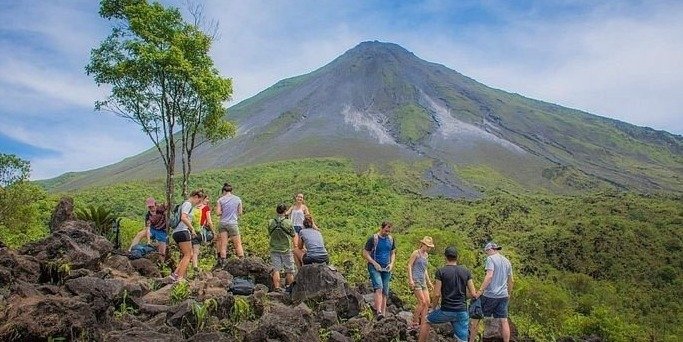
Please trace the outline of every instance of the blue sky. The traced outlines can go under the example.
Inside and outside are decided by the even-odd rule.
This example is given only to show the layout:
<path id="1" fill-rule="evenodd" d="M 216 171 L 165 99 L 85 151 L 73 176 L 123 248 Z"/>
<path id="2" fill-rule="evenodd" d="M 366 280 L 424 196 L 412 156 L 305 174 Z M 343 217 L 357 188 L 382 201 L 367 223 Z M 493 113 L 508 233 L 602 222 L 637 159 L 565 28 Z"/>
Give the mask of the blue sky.
<path id="1" fill-rule="evenodd" d="M 513 1 L 501 0 L 479 1 L 246 1 L 203 0 L 206 16 L 220 21 L 220 36 L 211 53 L 222 75 L 233 78 L 235 90 L 232 105 L 255 94 L 281 79 L 315 70 L 362 41 L 377 40 L 397 43 L 424 59 L 445 65 L 490 86 L 639 125 L 683 134 L 683 5 L 683 1 L 597 1 L 579 0 Z M 106 112 L 94 112 L 93 102 L 108 95 L 106 89 L 99 89 L 84 72 L 90 50 L 110 33 L 110 23 L 98 17 L 98 3 L 93 0 L 3 0 L 0 17 L 0 152 L 17 154 L 32 162 L 32 179 L 50 178 L 69 171 L 80 171 L 108 165 L 152 146 L 137 126 Z M 161 2 L 185 8 L 184 0 Z"/>

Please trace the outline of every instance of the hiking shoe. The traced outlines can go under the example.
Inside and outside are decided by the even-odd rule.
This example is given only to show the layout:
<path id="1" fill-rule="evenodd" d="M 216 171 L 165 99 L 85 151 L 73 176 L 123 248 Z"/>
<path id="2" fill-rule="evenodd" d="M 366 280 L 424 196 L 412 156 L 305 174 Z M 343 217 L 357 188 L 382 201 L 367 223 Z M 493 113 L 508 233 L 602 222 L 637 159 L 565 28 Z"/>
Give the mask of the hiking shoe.
<path id="1" fill-rule="evenodd" d="M 376 320 L 378 321 L 382 321 L 380 320 L 384 319 L 384 315 L 381 313 L 380 313 L 376 316 Z"/>
<path id="2" fill-rule="evenodd" d="M 179 279 L 182 279 L 175 273 L 173 273 L 169 276 L 170 278 L 174 283 L 179 281 Z"/>

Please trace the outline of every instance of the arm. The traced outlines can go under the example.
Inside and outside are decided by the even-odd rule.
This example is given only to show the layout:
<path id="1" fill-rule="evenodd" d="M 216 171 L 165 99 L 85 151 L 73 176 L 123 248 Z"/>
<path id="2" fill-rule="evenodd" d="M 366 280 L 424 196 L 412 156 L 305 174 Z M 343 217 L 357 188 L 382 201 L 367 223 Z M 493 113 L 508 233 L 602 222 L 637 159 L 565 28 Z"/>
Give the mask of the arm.
<path id="1" fill-rule="evenodd" d="M 442 284 L 440 280 L 438 279 L 435 280 L 433 298 L 431 303 L 432 309 L 436 309 L 440 302 L 441 292 L 441 288 Z"/>
<path id="2" fill-rule="evenodd" d="M 470 298 L 477 298 L 477 292 L 472 279 L 469 279 L 467 282 L 467 296 Z"/>
<path id="3" fill-rule="evenodd" d="M 215 230 L 214 229 L 211 215 L 211 211 L 209 210 L 206 214 L 206 221 L 207 225 L 214 234 L 215 234 Z"/>
<path id="4" fill-rule="evenodd" d="M 243 212 L 243 207 L 241 201 L 238 206 L 238 215 L 241 216 L 242 216 Z"/>
<path id="5" fill-rule="evenodd" d="M 388 271 L 392 271 L 395 261 L 396 253 L 394 248 L 391 252 L 391 255 L 390 262 L 387 268 L 388 268 Z"/>
<path id="6" fill-rule="evenodd" d="M 303 250 L 305 245 L 304 244 L 304 240 L 300 237 L 297 244 L 298 244 L 297 248 L 301 250 Z"/>
<path id="7" fill-rule="evenodd" d="M 310 212 L 307 206 L 305 205 L 303 205 L 303 211 L 305 215 L 310 215 Z"/>
<path id="8" fill-rule="evenodd" d="M 486 270 L 486 274 L 479 291 L 477 293 L 476 297 L 482 296 L 481 295 L 487 287 L 488 287 L 492 280 L 493 275 L 493 271 L 492 269 L 490 270 Z"/>
<path id="9" fill-rule="evenodd" d="M 371 264 L 375 267 L 375 269 L 379 271 L 381 268 L 381 266 L 371 257 L 370 252 L 365 249 L 363 251 L 363 256 L 366 261 Z"/>
<path id="10" fill-rule="evenodd" d="M 412 274 L 412 267 L 417 256 L 418 252 L 416 249 L 411 255 L 408 262 L 408 278 L 411 289 L 414 287 L 414 282 Z"/>
<path id="11" fill-rule="evenodd" d="M 216 212 L 219 217 L 222 215 L 222 209 L 220 203 L 220 201 L 218 201 L 216 202 L 216 206 L 215 208 Z"/>
<path id="12" fill-rule="evenodd" d="M 188 215 L 188 214 L 183 212 L 181 215 L 181 220 L 189 229 L 192 235 L 196 235 L 195 231 L 192 225 L 191 220 Z"/>
<path id="13" fill-rule="evenodd" d="M 431 281 L 428 270 L 426 270 L 425 273 L 425 278 L 427 283 L 428 289 L 429 287 L 432 291 L 434 289 L 434 285 Z"/>
<path id="14" fill-rule="evenodd" d="M 508 276 L 507 281 L 508 293 L 508 297 L 511 297 L 511 295 L 513 287 L 514 282 L 513 275 L 511 272 Z"/>

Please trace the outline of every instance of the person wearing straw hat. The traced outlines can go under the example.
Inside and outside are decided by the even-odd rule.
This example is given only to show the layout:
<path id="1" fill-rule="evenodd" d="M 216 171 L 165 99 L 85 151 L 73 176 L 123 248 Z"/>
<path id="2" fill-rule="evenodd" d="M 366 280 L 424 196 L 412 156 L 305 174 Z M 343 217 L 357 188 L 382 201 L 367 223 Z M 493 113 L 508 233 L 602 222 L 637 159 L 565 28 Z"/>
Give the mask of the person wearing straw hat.
<path id="1" fill-rule="evenodd" d="M 408 275 L 409 285 L 416 297 L 417 303 L 413 316 L 412 324 L 411 328 L 415 329 L 419 327 L 426 317 L 428 309 L 430 305 L 430 298 L 429 291 L 433 289 L 433 285 L 430 279 L 427 271 L 428 261 L 428 253 L 434 246 L 432 237 L 426 236 L 420 242 L 420 246 L 417 250 L 413 251 L 408 262 Z"/>
<path id="2" fill-rule="evenodd" d="M 510 341 L 510 329 L 508 319 L 508 309 L 509 295 L 512 289 L 513 283 L 513 275 L 510 261 L 498 252 L 503 248 L 493 242 L 488 242 L 484 247 L 484 251 L 487 256 L 485 266 L 486 274 L 481 286 L 475 297 L 481 296 L 482 311 L 485 317 L 492 317 L 500 322 L 501 334 L 504 342 Z M 472 319 L 470 327 L 470 341 L 474 341 L 474 337 L 477 333 L 479 320 Z"/>

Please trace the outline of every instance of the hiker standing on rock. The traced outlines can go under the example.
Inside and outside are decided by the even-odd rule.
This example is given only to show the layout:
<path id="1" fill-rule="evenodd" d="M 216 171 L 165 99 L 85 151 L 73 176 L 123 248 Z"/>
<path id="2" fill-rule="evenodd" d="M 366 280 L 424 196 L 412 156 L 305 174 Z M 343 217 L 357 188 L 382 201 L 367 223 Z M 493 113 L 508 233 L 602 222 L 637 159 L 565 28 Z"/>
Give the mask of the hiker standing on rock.
<path id="1" fill-rule="evenodd" d="M 294 251 L 298 267 L 310 264 L 329 264 L 329 256 L 324 244 L 324 240 L 320 231 L 316 225 L 311 215 L 306 215 L 303 222 L 303 228 L 299 233 L 299 239 L 297 247 Z"/>
<path id="2" fill-rule="evenodd" d="M 203 190 L 196 190 L 190 193 L 190 197 L 180 206 L 180 221 L 177 226 L 173 228 L 172 237 L 179 247 L 181 252 L 181 259 L 175 271 L 171 275 L 171 279 L 175 282 L 179 281 L 185 278 L 187 270 L 192 258 L 192 238 L 196 236 L 196 232 L 193 226 L 191 217 L 194 206 L 200 203 L 205 196 Z"/>
<path id="3" fill-rule="evenodd" d="M 299 234 L 303 227 L 304 219 L 306 215 L 310 215 L 310 212 L 308 208 L 304 203 L 304 196 L 301 192 L 295 195 L 295 202 L 287 211 L 285 215 L 289 216 L 292 221 L 294 230 L 296 234 L 294 238 L 294 246 L 299 246 Z"/>
<path id="4" fill-rule="evenodd" d="M 413 317 L 412 328 L 417 328 L 424 320 L 427 314 L 428 309 L 430 305 L 430 296 L 429 291 L 434 288 L 427 271 L 428 261 L 428 253 L 434 246 L 432 237 L 426 236 L 420 242 L 420 247 L 412 253 L 408 262 L 408 273 L 409 285 L 416 297 L 417 303 Z"/>
<path id="5" fill-rule="evenodd" d="M 145 221 L 145 226 L 143 230 L 139 231 L 133 239 L 131 243 L 130 247 L 128 251 L 130 252 L 135 245 L 139 244 L 140 240 L 145 236 L 149 244 L 151 240 L 150 223 L 150 217 L 154 214 L 156 206 L 156 202 L 155 202 L 154 198 L 150 197 L 146 199 L 145 203 L 148 210 L 145 214 L 144 223 Z"/>
<path id="6" fill-rule="evenodd" d="M 230 184 L 224 183 L 222 190 L 222 196 L 217 200 L 216 211 L 220 218 L 219 228 L 220 234 L 219 246 L 220 248 L 220 257 L 219 264 L 224 266 L 227 256 L 227 248 L 229 239 L 233 243 L 236 256 L 243 259 L 244 255 L 238 224 L 238 218 L 242 215 L 243 211 L 242 202 L 240 198 L 232 193 L 233 189 Z"/>
<path id="7" fill-rule="evenodd" d="M 423 342 L 427 340 L 429 333 L 430 324 L 448 323 L 452 324 L 455 339 L 459 342 L 464 342 L 468 340 L 468 327 L 469 315 L 467 310 L 466 299 L 476 295 L 476 290 L 469 270 L 463 266 L 457 263 L 458 257 L 458 253 L 455 247 L 450 246 L 445 249 L 444 254 L 446 261 L 446 265 L 437 270 L 435 277 L 436 281 L 434 287 L 434 300 L 433 305 L 434 309 L 439 303 L 439 297 L 441 306 L 427 315 L 426 320 L 422 322 L 418 341 Z"/>
<path id="8" fill-rule="evenodd" d="M 481 296 L 482 311 L 485 317 L 491 317 L 500 320 L 501 334 L 503 338 L 504 342 L 510 342 L 510 329 L 508 319 L 508 311 L 509 295 L 512 289 L 513 283 L 513 275 L 510 261 L 498 252 L 503 248 L 492 242 L 485 244 L 484 250 L 487 255 L 485 266 L 486 274 L 480 289 L 475 297 Z M 478 330 L 478 326 L 479 320 L 472 319 L 470 327 L 470 341 L 473 342 Z"/>
<path id="9" fill-rule="evenodd" d="M 389 285 L 395 260 L 395 244 L 393 238 L 390 234 L 393 225 L 387 221 L 383 221 L 378 233 L 372 235 L 366 242 L 363 252 L 363 257 L 367 260 L 369 276 L 374 290 L 374 302 L 378 320 L 382 319 L 386 313 L 386 306 L 389 293 Z"/>
<path id="10" fill-rule="evenodd" d="M 269 247 L 270 249 L 271 263 L 273 267 L 272 277 L 274 290 L 279 291 L 281 286 L 280 277 L 280 272 L 285 271 L 285 286 L 290 286 L 293 282 L 295 269 L 292 251 L 292 239 L 295 235 L 291 220 L 287 219 L 284 215 L 288 207 L 284 204 L 279 204 L 276 209 L 277 216 L 269 221 L 268 232 L 270 239 Z"/>

